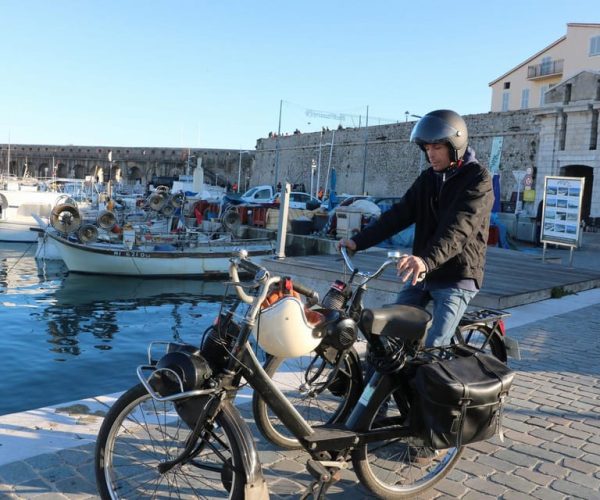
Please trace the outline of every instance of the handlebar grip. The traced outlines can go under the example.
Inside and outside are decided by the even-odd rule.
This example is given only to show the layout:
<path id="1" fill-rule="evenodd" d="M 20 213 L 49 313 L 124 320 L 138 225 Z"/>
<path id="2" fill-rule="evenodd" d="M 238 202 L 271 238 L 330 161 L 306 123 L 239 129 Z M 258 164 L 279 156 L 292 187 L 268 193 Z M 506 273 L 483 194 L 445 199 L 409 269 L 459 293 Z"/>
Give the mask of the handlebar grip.
<path id="1" fill-rule="evenodd" d="M 254 275 L 256 275 L 259 271 L 263 270 L 263 268 L 255 263 L 249 260 L 244 259 L 240 259 L 238 266 L 242 269 Z"/>
<path id="2" fill-rule="evenodd" d="M 294 281 L 293 286 L 294 290 L 312 300 L 318 303 L 319 296 L 316 291 L 301 283 Z"/>

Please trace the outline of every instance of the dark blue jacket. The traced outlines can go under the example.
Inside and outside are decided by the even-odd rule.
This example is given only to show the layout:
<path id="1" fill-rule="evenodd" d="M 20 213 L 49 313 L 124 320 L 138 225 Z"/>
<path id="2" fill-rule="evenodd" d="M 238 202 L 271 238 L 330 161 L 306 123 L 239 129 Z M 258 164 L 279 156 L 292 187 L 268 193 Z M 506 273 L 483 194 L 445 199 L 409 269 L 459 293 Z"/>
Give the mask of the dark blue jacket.
<path id="1" fill-rule="evenodd" d="M 447 170 L 445 175 L 436 172 L 430 167 L 419 176 L 398 203 L 385 212 L 376 223 L 366 228 L 352 238 L 360 250 L 373 246 L 415 223 L 413 254 L 423 259 L 428 269 L 427 280 L 446 282 L 457 282 L 464 279 L 474 279 L 479 289 L 482 285 L 491 210 L 494 198 L 490 173 L 475 160 L 474 151 L 469 147 L 460 166 Z"/>

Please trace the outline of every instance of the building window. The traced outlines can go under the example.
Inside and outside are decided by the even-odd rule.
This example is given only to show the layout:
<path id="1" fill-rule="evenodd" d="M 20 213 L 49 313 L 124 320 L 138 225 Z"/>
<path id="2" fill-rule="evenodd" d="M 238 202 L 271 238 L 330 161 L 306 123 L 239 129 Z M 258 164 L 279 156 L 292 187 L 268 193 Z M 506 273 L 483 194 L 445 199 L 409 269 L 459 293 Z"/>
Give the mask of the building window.
<path id="1" fill-rule="evenodd" d="M 549 89 L 550 87 L 547 85 L 545 85 L 540 88 L 540 106 L 543 106 L 545 103 L 545 94 Z"/>
<path id="2" fill-rule="evenodd" d="M 521 109 L 527 109 L 529 106 L 529 94 L 530 90 L 528 88 L 522 90 L 521 101 Z"/>
<path id="3" fill-rule="evenodd" d="M 600 36 L 595 36 L 591 38 L 590 43 L 590 56 L 595 56 L 600 55 Z"/>
<path id="4" fill-rule="evenodd" d="M 506 90 L 510 89 L 510 82 L 504 82 L 504 83 L 503 87 L 505 91 Z"/>
<path id="5" fill-rule="evenodd" d="M 549 56 L 547 56 L 542 59 L 541 63 L 540 72 L 541 75 L 547 75 L 552 73 L 552 58 Z"/>
<path id="6" fill-rule="evenodd" d="M 502 96 L 502 106 L 501 111 L 508 111 L 509 107 L 509 103 L 510 93 L 508 92 L 504 92 Z"/>

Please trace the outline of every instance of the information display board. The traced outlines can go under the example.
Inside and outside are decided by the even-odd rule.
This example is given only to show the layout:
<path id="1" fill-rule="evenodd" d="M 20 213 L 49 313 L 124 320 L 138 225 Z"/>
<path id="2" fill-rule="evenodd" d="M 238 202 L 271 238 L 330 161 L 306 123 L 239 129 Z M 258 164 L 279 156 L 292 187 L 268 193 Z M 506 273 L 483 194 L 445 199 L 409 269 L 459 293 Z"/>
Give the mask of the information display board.
<path id="1" fill-rule="evenodd" d="M 582 199 L 585 178 L 573 177 L 546 176 L 545 180 L 541 236 L 540 240 L 545 243 L 555 244 L 573 247 L 577 246 L 579 239 Z"/>

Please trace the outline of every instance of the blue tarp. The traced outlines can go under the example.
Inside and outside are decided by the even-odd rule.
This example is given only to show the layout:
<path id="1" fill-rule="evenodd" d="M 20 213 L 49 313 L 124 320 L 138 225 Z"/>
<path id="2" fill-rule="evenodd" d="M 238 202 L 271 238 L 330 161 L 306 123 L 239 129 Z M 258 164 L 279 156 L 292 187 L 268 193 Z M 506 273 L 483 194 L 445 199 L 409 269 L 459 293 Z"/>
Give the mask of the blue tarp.
<path id="1" fill-rule="evenodd" d="M 336 190 L 337 178 L 336 169 L 332 167 L 330 175 L 329 198 L 328 210 L 331 211 L 337 205 L 336 194 Z"/>
<path id="2" fill-rule="evenodd" d="M 499 239 L 498 246 L 502 248 L 506 248 L 506 249 L 510 248 L 507 237 L 507 229 L 505 225 L 501 222 L 496 212 L 492 212 L 490 220 L 490 225 L 497 226 L 499 234 Z"/>
<path id="3" fill-rule="evenodd" d="M 492 179 L 494 196 L 494 203 L 492 208 L 492 212 L 500 212 L 501 208 L 500 200 L 501 198 L 500 183 L 500 174 L 495 174 Z"/>

